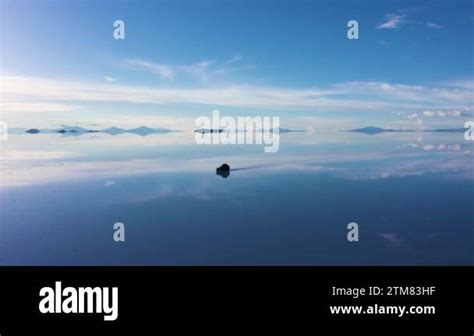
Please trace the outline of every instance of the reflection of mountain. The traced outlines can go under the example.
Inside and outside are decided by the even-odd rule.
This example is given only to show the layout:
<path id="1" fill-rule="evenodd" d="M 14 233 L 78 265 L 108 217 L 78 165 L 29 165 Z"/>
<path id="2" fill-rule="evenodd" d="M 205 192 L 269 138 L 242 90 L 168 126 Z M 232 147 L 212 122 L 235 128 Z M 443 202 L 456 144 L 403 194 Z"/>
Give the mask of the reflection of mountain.
<path id="1" fill-rule="evenodd" d="M 142 136 L 146 136 L 151 134 L 162 133 L 167 133 L 172 132 L 174 131 L 164 128 L 152 128 L 144 126 L 142 126 L 132 129 L 123 129 L 115 127 L 111 127 L 100 131 L 98 132 L 106 133 L 110 135 L 116 135 L 126 133 L 130 133 Z"/>
<path id="2" fill-rule="evenodd" d="M 127 130 L 116 127 L 112 127 L 105 129 L 100 131 L 100 132 L 109 134 L 110 135 L 116 135 L 121 134 L 127 132 L 125 131 Z"/>
<path id="3" fill-rule="evenodd" d="M 360 128 L 358 129 L 348 130 L 348 132 L 353 132 L 366 134 L 371 135 L 373 135 L 386 132 L 404 132 L 403 130 L 385 129 L 377 127 L 371 126 L 367 126 L 369 127 Z"/>
<path id="4" fill-rule="evenodd" d="M 171 132 L 171 130 L 164 128 L 151 128 L 144 126 L 142 126 L 140 127 L 128 130 L 127 133 L 131 133 L 139 135 L 144 136 L 151 134 L 158 133 L 167 133 Z"/>
<path id="5" fill-rule="evenodd" d="M 462 128 L 450 129 L 426 129 L 422 130 L 404 129 L 387 129 L 371 126 L 351 130 L 347 130 L 347 132 L 352 132 L 361 133 L 369 135 L 374 135 L 382 133 L 397 132 L 465 132 L 466 129 Z"/>
<path id="6" fill-rule="evenodd" d="M 14 128 L 8 129 L 9 133 L 19 135 L 17 134 L 22 134 L 26 133 L 31 134 L 39 134 L 37 133 L 46 134 L 59 133 L 65 135 L 73 135 L 80 134 L 79 130 L 75 129 L 71 129 L 66 127 L 65 128 L 55 129 L 42 129 L 32 128 L 28 129 L 24 128 Z"/>
<path id="7" fill-rule="evenodd" d="M 33 128 L 29 129 L 21 128 L 13 128 L 9 130 L 12 134 L 22 134 L 27 133 L 32 134 L 43 133 L 48 134 L 55 133 L 59 133 L 65 136 L 79 136 L 88 133 L 105 133 L 111 135 L 116 135 L 120 134 L 127 133 L 135 134 L 141 136 L 145 136 L 158 133 L 161 134 L 165 133 L 174 132 L 174 131 L 164 128 L 152 128 L 145 126 L 141 126 L 136 128 L 130 129 L 124 129 L 116 127 L 112 127 L 102 130 L 94 130 L 88 129 L 78 126 L 61 125 L 61 128 L 57 129 L 37 129 Z"/>

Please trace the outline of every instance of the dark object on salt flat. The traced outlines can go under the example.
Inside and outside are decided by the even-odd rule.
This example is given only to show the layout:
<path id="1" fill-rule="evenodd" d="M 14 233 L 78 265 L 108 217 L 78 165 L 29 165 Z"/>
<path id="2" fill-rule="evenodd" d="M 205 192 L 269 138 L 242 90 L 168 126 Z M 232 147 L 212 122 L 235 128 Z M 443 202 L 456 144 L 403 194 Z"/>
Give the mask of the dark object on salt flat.
<path id="1" fill-rule="evenodd" d="M 223 178 L 227 178 L 230 174 L 230 166 L 227 164 L 225 163 L 220 166 L 221 167 L 216 168 L 216 174 L 222 176 Z"/>
<path id="2" fill-rule="evenodd" d="M 40 133 L 40 130 L 36 129 L 29 129 L 24 132 L 31 134 L 35 134 Z"/>

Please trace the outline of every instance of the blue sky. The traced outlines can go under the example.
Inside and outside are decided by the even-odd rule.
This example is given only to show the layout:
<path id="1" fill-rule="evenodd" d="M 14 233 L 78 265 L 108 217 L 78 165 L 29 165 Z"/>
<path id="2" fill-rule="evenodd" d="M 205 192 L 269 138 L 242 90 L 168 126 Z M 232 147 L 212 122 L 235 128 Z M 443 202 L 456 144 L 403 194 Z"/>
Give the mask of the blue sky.
<path id="1" fill-rule="evenodd" d="M 2 118 L 13 124 L 38 120 L 52 122 L 67 119 L 96 121 L 125 117 L 141 123 L 157 116 L 169 118 L 201 115 L 217 108 L 229 113 L 279 115 L 285 118 L 311 118 L 351 120 L 358 124 L 375 123 L 382 126 L 397 124 L 420 127 L 435 125 L 461 125 L 473 115 L 473 37 L 474 9 L 472 1 L 170 1 L 144 2 L 80 1 L 7 1 L 1 1 L 1 42 Z M 119 18 L 125 22 L 125 40 L 113 40 L 113 22 Z M 352 19 L 359 21 L 359 40 L 348 40 L 346 22 Z"/>

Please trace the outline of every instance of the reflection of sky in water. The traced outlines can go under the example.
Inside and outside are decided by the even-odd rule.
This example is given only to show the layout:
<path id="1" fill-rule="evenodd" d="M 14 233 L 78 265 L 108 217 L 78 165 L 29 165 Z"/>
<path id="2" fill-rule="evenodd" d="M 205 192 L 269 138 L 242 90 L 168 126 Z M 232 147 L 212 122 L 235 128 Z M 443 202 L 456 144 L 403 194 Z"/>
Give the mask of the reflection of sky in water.
<path id="1" fill-rule="evenodd" d="M 376 136 L 342 133 L 309 136 L 304 133 L 281 134 L 279 153 L 264 155 L 262 146 L 198 146 L 193 143 L 193 135 L 184 132 L 142 137 L 132 135 L 114 136 L 89 134 L 78 137 L 64 137 L 58 134 L 10 136 L 8 141 L 2 143 L 2 163 L 0 264 L 377 264 L 473 264 L 474 214 L 472 203 L 474 192 L 472 143 L 466 142 L 461 134 L 381 134 Z M 113 222 L 126 223 L 126 242 L 121 244 L 112 242 Z M 349 244 L 346 239 L 346 225 L 353 221 L 360 225 L 360 242 Z M 227 161 L 235 170 L 225 179 L 215 175 L 215 167 Z"/>

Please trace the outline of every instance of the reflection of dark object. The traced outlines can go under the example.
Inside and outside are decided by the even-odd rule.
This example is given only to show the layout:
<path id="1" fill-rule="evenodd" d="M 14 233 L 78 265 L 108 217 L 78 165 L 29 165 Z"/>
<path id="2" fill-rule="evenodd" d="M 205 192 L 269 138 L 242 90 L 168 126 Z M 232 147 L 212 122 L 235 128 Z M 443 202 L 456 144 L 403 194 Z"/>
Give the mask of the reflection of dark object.
<path id="1" fill-rule="evenodd" d="M 37 129 L 27 129 L 29 130 L 25 131 L 26 133 L 35 134 L 39 133 L 41 132 Z"/>
<path id="2" fill-rule="evenodd" d="M 225 163 L 220 166 L 221 167 L 216 168 L 216 174 L 222 176 L 224 178 L 228 177 L 230 174 L 230 166 L 227 164 Z"/>
<path id="3" fill-rule="evenodd" d="M 61 129 L 55 132 L 59 133 L 63 133 L 62 134 L 69 132 L 70 133 L 77 133 L 78 131 L 74 129 L 69 130 Z"/>
<path id="4" fill-rule="evenodd" d="M 216 175 L 218 175 L 224 178 L 226 178 L 230 175 L 230 171 L 216 171 Z"/>
<path id="5" fill-rule="evenodd" d="M 350 130 L 350 132 L 362 133 L 364 134 L 371 135 L 375 135 L 380 133 L 389 132 L 393 132 L 396 130 L 390 129 L 385 129 L 377 127 L 371 126 L 366 127 L 357 129 Z"/>
<path id="6" fill-rule="evenodd" d="M 114 126 L 103 130 L 98 131 L 101 132 L 106 133 L 110 135 L 117 135 L 125 133 L 132 133 L 141 136 L 146 136 L 152 134 L 163 134 L 171 132 L 175 132 L 174 131 L 169 129 L 163 128 L 152 128 L 144 126 L 142 126 L 132 129 L 125 129 L 119 128 Z"/>
<path id="7" fill-rule="evenodd" d="M 225 130 L 221 129 L 198 129 L 194 130 L 194 132 L 202 134 L 211 133 L 221 133 Z"/>

